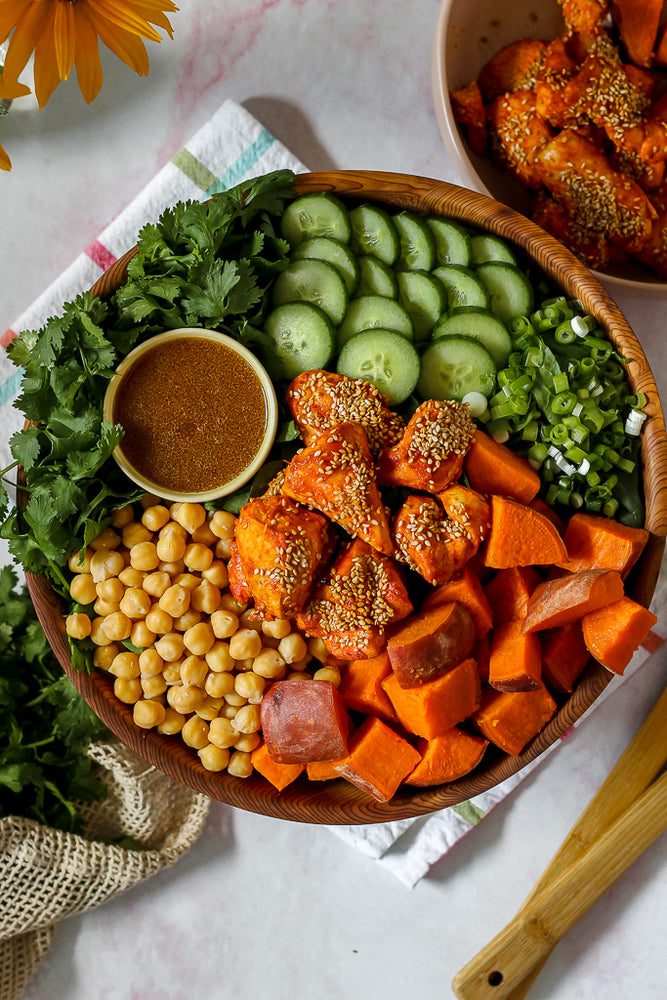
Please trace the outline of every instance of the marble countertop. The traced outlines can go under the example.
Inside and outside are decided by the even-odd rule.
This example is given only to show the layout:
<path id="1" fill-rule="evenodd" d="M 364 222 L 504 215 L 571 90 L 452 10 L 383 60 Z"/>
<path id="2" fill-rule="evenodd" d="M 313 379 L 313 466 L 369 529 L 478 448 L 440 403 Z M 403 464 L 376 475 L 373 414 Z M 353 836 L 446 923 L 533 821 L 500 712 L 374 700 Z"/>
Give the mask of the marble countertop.
<path id="1" fill-rule="evenodd" d="M 666 651 L 622 685 L 513 792 L 458 844 L 412 890 L 325 828 L 283 822 L 213 803 L 204 833 L 187 855 L 169 869 L 95 911 L 63 921 L 50 950 L 24 994 L 24 1000 L 190 1000 L 191 996 L 228 997 L 394 1000 L 450 998 L 452 977 L 514 914 L 570 828 L 631 737 L 665 683 Z M 149 46 L 151 73 L 141 80 L 109 53 L 103 57 L 105 81 L 99 98 L 88 108 L 73 81 L 61 87 L 42 113 L 29 99 L 16 102 L 1 127 L 0 139 L 14 162 L 12 173 L 3 175 L 0 330 L 6 329 L 44 288 L 72 261 L 228 97 L 240 103 L 311 169 L 362 168 L 401 171 L 460 181 L 442 145 L 431 97 L 430 54 L 440 0 L 324 3 L 313 0 L 186 0 L 172 19 L 175 39 Z M 529 996 L 538 1000 L 652 1000 L 664 996 L 665 880 L 665 838 L 652 846 L 557 947 Z M 667 360 L 663 300 L 618 295 L 617 299 L 640 338 L 665 398 Z"/>

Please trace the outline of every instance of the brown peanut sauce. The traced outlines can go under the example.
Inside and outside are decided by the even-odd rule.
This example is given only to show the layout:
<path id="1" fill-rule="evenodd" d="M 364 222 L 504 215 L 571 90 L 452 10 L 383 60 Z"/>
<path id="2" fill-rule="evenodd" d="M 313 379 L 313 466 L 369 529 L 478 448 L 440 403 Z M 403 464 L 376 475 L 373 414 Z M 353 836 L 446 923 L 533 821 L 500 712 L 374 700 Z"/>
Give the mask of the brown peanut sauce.
<path id="1" fill-rule="evenodd" d="M 197 493 L 212 490 L 231 481 L 249 465 L 260 448 L 266 428 L 267 404 L 261 383 L 247 362 L 224 344 L 196 337 L 188 337 L 159 344 L 142 354 L 124 376 L 113 406 L 113 421 L 124 427 L 121 449 L 126 458 L 143 477 L 172 492 Z"/>

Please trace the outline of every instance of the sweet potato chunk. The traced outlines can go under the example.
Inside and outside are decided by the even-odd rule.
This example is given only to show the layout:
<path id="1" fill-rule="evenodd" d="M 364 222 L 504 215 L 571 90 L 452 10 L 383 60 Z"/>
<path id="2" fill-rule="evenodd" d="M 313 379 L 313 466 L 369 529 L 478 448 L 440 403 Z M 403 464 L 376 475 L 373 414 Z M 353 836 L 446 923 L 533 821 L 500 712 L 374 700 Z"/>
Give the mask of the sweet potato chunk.
<path id="1" fill-rule="evenodd" d="M 453 601 L 413 615 L 391 629 L 387 643 L 387 651 L 393 671 L 401 687 L 412 688 L 438 677 L 463 661 L 470 653 L 477 639 L 473 616 L 463 605 Z"/>
<path id="2" fill-rule="evenodd" d="M 482 554 L 486 565 L 498 569 L 514 566 L 529 566 L 557 564 L 567 558 L 567 551 L 562 538 L 550 520 L 533 508 L 506 497 L 492 496 L 491 501 L 492 516 L 491 529 Z"/>
<path id="3" fill-rule="evenodd" d="M 341 757 L 347 753 L 347 741 L 349 722 L 346 706 L 337 690 L 331 682 L 322 680 L 290 680 L 273 682 L 265 693 L 261 705 L 261 726 L 268 753 L 275 762 L 282 764 L 305 764 L 310 761 L 329 760 Z"/>
<path id="4" fill-rule="evenodd" d="M 408 497 L 394 517 L 392 529 L 397 559 L 405 564 L 435 586 L 446 583 L 453 575 L 459 572 L 477 548 L 469 534 L 445 514 L 442 508 L 433 497 L 412 495 Z"/>
<path id="5" fill-rule="evenodd" d="M 497 627 L 512 619 L 521 619 L 525 617 L 529 599 L 535 587 L 541 582 L 541 578 L 537 571 L 531 565 L 521 567 L 511 567 L 498 571 L 493 579 L 488 582 L 485 588 L 485 594 L 493 613 L 493 625 Z"/>
<path id="6" fill-rule="evenodd" d="M 506 692 L 529 691 L 538 689 L 541 685 L 541 648 L 538 636 L 522 633 L 522 623 L 520 619 L 512 619 L 494 629 L 491 637 L 489 667 L 489 684 L 497 690 Z"/>
<path id="7" fill-rule="evenodd" d="M 340 684 L 338 690 L 348 708 L 352 711 L 377 716 L 391 722 L 397 722 L 396 712 L 382 687 L 382 682 L 391 672 L 391 665 L 387 654 L 384 652 L 375 657 L 350 661 L 342 670 Z"/>
<path id="8" fill-rule="evenodd" d="M 538 474 L 527 461 L 513 452 L 505 445 L 497 442 L 483 431 L 477 430 L 464 462 L 465 472 L 473 489 L 479 493 L 488 495 L 496 494 L 513 498 L 524 503 L 532 501 L 539 491 L 541 483 Z"/>
<path id="9" fill-rule="evenodd" d="M 571 693 L 575 682 L 590 659 L 590 654 L 584 642 L 581 621 L 540 632 L 542 649 L 542 675 L 545 682 L 550 688 L 566 693 Z"/>
<path id="10" fill-rule="evenodd" d="M 469 611 L 473 618 L 478 636 L 485 636 L 492 627 L 493 621 L 491 609 L 479 578 L 470 566 L 466 563 L 462 571 L 445 584 L 437 588 L 428 595 L 422 605 L 422 610 L 427 611 L 437 606 L 454 601 L 462 605 Z"/>
<path id="11" fill-rule="evenodd" d="M 336 773 L 380 802 L 385 802 L 392 798 L 402 782 L 420 761 L 419 752 L 380 719 L 369 716 L 351 738 L 349 755 L 334 763 Z"/>
<path id="12" fill-rule="evenodd" d="M 472 658 L 468 658 L 446 673 L 417 687 L 402 688 L 394 672 L 383 680 L 382 685 L 394 708 L 403 727 L 410 733 L 429 739 L 440 735 L 463 721 L 479 708 L 481 695 L 481 683 L 476 663 Z"/>
<path id="13" fill-rule="evenodd" d="M 537 690 L 525 692 L 505 693 L 488 687 L 483 690 L 480 708 L 472 715 L 471 719 L 483 736 L 507 753 L 514 756 L 519 755 L 530 741 L 539 733 L 556 711 L 556 703 L 545 687 L 541 686 Z"/>
<path id="14" fill-rule="evenodd" d="M 598 515 L 585 513 L 575 513 L 568 523 L 564 537 L 568 558 L 557 565 L 572 572 L 591 569 L 616 569 L 624 579 L 637 561 L 649 538 L 647 529 L 629 527 L 613 520 Z"/>
<path id="15" fill-rule="evenodd" d="M 625 595 L 619 600 L 586 615 L 582 619 L 582 626 L 584 641 L 590 653 L 606 668 L 614 673 L 622 675 L 639 646 L 646 637 L 657 620 L 653 613 Z"/>
<path id="16" fill-rule="evenodd" d="M 418 741 L 417 748 L 422 757 L 421 761 L 405 780 L 406 784 L 421 787 L 426 787 L 453 781 L 469 773 L 479 764 L 488 746 L 488 741 L 480 737 L 471 735 L 456 727 L 430 740 L 422 739 Z"/>
<path id="17" fill-rule="evenodd" d="M 306 765 L 302 764 L 295 764 L 279 763 L 271 758 L 266 743 L 262 742 L 251 754 L 251 760 L 254 768 L 276 788 L 281 791 L 295 780 L 304 772 Z"/>
<path id="18" fill-rule="evenodd" d="M 528 601 L 526 613 L 522 623 L 522 633 L 529 633 L 568 624 L 581 619 L 586 614 L 622 598 L 624 591 L 621 575 L 615 570 L 585 570 L 558 578 L 543 581 L 535 587 Z"/>

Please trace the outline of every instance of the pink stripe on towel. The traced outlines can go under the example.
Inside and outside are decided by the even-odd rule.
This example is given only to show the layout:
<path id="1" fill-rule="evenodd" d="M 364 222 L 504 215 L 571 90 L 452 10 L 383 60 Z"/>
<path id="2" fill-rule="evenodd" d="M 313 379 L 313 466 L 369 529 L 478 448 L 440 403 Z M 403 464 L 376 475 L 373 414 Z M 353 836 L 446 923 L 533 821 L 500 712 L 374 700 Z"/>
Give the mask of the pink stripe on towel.
<path id="1" fill-rule="evenodd" d="M 116 262 L 117 258 L 112 254 L 96 239 L 86 248 L 85 253 L 102 271 L 106 271 L 110 266 Z"/>

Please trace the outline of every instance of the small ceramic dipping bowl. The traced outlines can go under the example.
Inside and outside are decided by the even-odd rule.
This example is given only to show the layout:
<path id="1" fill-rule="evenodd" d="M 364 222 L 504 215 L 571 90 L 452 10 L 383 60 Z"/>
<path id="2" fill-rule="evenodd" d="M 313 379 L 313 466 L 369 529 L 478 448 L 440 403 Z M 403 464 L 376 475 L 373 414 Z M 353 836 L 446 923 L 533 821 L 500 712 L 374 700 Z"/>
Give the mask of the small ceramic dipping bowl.
<path id="1" fill-rule="evenodd" d="M 278 417 L 276 394 L 269 376 L 252 352 L 224 334 L 198 328 L 182 328 L 153 336 L 129 353 L 119 366 L 106 391 L 103 410 L 104 419 L 124 428 L 124 437 L 113 453 L 115 460 L 127 476 L 145 490 L 169 501 L 206 502 L 232 493 L 247 482 L 267 458 L 275 437 Z"/>

